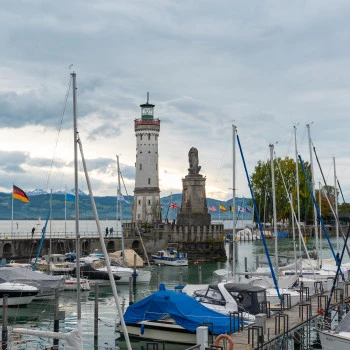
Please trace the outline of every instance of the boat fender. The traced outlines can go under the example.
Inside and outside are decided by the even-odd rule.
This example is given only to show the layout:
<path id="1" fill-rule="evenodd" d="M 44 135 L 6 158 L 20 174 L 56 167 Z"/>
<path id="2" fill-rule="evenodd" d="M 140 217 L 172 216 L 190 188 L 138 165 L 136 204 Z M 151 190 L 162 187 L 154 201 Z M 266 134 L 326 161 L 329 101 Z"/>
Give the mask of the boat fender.
<path id="1" fill-rule="evenodd" d="M 215 340 L 215 346 L 220 346 L 220 341 L 224 341 L 224 339 L 228 341 L 229 347 L 226 349 L 229 350 L 233 350 L 234 346 L 234 344 L 233 340 L 229 335 L 225 334 L 220 334 Z"/>
<path id="2" fill-rule="evenodd" d="M 143 323 L 140 328 L 140 334 L 143 335 L 144 335 L 145 326 Z"/>

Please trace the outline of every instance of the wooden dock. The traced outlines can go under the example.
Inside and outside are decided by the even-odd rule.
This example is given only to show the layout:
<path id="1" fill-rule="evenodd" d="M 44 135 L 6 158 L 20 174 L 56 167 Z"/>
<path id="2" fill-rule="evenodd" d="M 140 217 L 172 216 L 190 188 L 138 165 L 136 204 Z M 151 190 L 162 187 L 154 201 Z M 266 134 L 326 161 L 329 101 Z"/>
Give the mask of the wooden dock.
<path id="1" fill-rule="evenodd" d="M 244 328 L 242 332 L 231 334 L 234 344 L 234 350 L 261 349 L 268 349 L 268 345 L 271 345 L 278 340 L 281 336 L 286 337 L 288 334 L 293 335 L 298 329 L 308 325 L 313 320 L 317 318 L 321 319 L 327 304 L 330 292 L 320 293 L 309 296 L 303 293 L 301 301 L 296 305 L 290 308 L 286 307 L 279 310 L 271 311 L 270 317 L 265 316 L 266 314 L 259 315 L 257 320 L 254 324 Z M 342 288 L 335 288 L 333 296 L 330 304 L 333 309 L 350 303 L 350 282 L 345 282 Z M 259 318 L 262 322 L 259 325 Z"/>

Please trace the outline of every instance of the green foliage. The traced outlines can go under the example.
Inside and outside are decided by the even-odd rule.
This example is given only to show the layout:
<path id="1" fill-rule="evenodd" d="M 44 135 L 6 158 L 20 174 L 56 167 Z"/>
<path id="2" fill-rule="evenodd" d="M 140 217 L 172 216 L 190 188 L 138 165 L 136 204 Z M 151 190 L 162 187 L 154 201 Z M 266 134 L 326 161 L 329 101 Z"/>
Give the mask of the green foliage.
<path id="1" fill-rule="evenodd" d="M 284 159 L 278 158 L 273 160 L 274 170 L 276 205 L 277 221 L 291 218 L 291 210 L 289 202 L 289 197 L 292 193 L 294 211 L 298 216 L 297 199 L 296 163 L 292 158 L 286 157 Z M 265 162 L 259 161 L 254 172 L 251 176 L 251 182 L 254 195 L 258 208 L 260 219 L 266 222 L 271 221 L 273 216 L 272 187 L 271 164 L 270 160 Z M 306 222 L 312 218 L 313 203 L 309 188 L 300 164 L 298 162 L 299 188 L 300 212 L 301 221 Z M 306 171 L 309 181 L 311 181 L 310 163 L 304 162 L 304 167 Z"/>

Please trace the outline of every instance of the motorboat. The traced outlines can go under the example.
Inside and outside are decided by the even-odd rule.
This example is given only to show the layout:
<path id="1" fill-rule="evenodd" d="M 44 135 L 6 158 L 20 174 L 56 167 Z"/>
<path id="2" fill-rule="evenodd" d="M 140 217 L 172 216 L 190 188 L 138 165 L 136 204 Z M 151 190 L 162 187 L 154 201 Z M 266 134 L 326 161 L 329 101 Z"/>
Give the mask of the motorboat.
<path id="1" fill-rule="evenodd" d="M 39 291 L 36 287 L 21 283 L 17 282 L 6 282 L 4 279 L 0 278 L 0 306 L 3 307 L 3 299 L 6 294 L 8 296 L 8 300 L 7 305 L 10 306 L 16 306 L 21 305 L 21 306 L 29 304 L 35 298 Z"/>
<path id="2" fill-rule="evenodd" d="M 97 284 L 102 285 L 110 285 L 110 280 L 105 261 L 100 259 L 88 258 L 90 259 L 82 258 L 80 260 L 80 271 L 82 278 L 90 280 L 89 281 L 90 286 Z M 115 282 L 119 281 L 121 277 L 112 270 Z"/>
<path id="3" fill-rule="evenodd" d="M 173 244 L 169 244 L 167 248 L 166 249 L 157 251 L 157 253 L 152 255 L 151 257 L 154 263 L 159 265 L 178 266 L 187 266 L 188 264 L 188 260 L 187 253 L 182 252 L 178 252 L 177 247 L 177 246 Z"/>
<path id="4" fill-rule="evenodd" d="M 179 344 L 196 344 L 196 329 L 201 325 L 206 324 L 210 333 L 215 335 L 222 334 L 231 334 L 239 330 L 245 323 L 237 317 L 224 315 L 206 307 L 195 299 L 189 296 L 185 293 L 166 290 L 165 285 L 161 283 L 158 291 L 143 299 L 127 307 L 126 311 L 123 316 L 129 336 L 136 337 L 140 339 L 150 339 L 160 341 L 173 342 Z M 123 335 L 123 328 L 120 329 Z"/>
<path id="5" fill-rule="evenodd" d="M 266 302 L 266 289 L 258 286 L 253 286 L 249 284 L 233 283 L 228 283 L 222 282 L 215 284 L 210 284 L 201 289 L 195 286 L 197 285 L 186 285 L 182 290 L 182 292 L 188 294 L 207 307 L 218 312 L 228 315 L 231 313 L 241 312 L 243 316 L 243 320 L 252 323 L 255 319 L 255 315 L 263 312 L 261 303 Z"/>
<path id="6" fill-rule="evenodd" d="M 42 271 L 47 273 L 59 275 L 66 274 L 70 274 L 75 268 L 75 264 L 66 260 L 66 256 L 63 254 L 53 254 L 49 255 L 44 255 L 39 259 L 33 258 L 32 263 L 36 270 Z"/>
<path id="7" fill-rule="evenodd" d="M 76 277 L 68 276 L 65 281 L 63 288 L 65 291 L 77 290 L 78 286 L 78 282 Z M 90 283 L 88 279 L 84 278 L 80 278 L 80 282 L 79 280 L 80 285 L 80 289 L 83 291 L 89 291 L 90 289 Z"/>
<path id="8" fill-rule="evenodd" d="M 33 271 L 25 267 L 4 267 L 0 269 L 0 278 L 8 282 L 21 283 L 35 287 L 39 290 L 35 298 L 36 299 L 53 299 L 55 295 L 55 290 L 62 290 L 65 282 L 65 276 L 60 276 L 48 275 L 38 271 Z"/>
<path id="9" fill-rule="evenodd" d="M 103 256 L 98 255 L 94 254 L 90 254 L 89 256 L 80 258 L 81 270 L 84 271 L 91 270 L 87 267 L 90 266 L 94 269 L 92 270 L 97 270 L 108 274 L 105 260 Z M 111 261 L 111 269 L 113 274 L 119 277 L 119 279 L 115 279 L 116 283 L 121 284 L 128 284 L 131 276 L 132 278 L 135 276 L 134 272 L 135 272 L 133 268 L 120 266 L 120 265 Z M 149 283 L 151 279 L 151 271 L 144 269 L 136 269 L 136 283 L 139 284 L 145 283 Z"/>
<path id="10" fill-rule="evenodd" d="M 327 350 L 348 350 L 350 347 L 350 311 L 339 323 L 334 330 L 320 330 L 319 333 L 322 349 Z"/>

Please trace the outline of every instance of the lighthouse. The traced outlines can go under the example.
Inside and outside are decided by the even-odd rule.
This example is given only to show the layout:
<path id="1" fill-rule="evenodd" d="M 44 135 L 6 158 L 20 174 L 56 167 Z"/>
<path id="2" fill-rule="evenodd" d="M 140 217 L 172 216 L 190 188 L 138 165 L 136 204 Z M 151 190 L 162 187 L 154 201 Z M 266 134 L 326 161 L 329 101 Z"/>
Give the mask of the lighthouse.
<path id="1" fill-rule="evenodd" d="M 134 127 L 136 138 L 135 187 L 134 192 L 133 223 L 150 223 L 161 222 L 160 191 L 159 187 L 158 144 L 158 140 L 160 129 L 160 120 L 154 117 L 154 104 L 149 103 L 149 95 L 147 92 L 147 102 L 140 105 L 141 109 L 141 118 L 134 120 Z"/>

